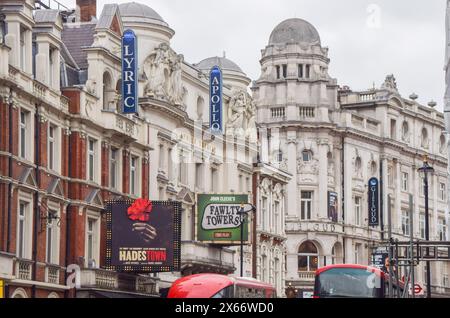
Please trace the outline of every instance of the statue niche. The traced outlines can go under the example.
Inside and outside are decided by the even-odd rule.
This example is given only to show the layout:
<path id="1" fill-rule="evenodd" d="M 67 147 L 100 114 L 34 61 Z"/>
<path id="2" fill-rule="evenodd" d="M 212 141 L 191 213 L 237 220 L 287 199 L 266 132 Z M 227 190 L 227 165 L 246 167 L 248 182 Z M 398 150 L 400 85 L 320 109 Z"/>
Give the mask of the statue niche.
<path id="1" fill-rule="evenodd" d="M 247 137 L 252 141 L 256 141 L 257 137 L 256 124 L 256 105 L 251 96 L 244 90 L 235 90 L 230 100 L 228 111 L 228 120 L 226 124 L 227 134 L 231 134 L 237 136 L 243 136 Z"/>
<path id="2" fill-rule="evenodd" d="M 144 71 L 147 81 L 145 85 L 144 92 L 145 96 L 151 97 L 157 99 L 166 100 L 176 105 L 182 105 L 184 96 L 186 92 L 182 85 L 182 65 L 184 61 L 183 55 L 177 55 L 167 44 L 162 43 L 146 58 L 143 65 Z"/>

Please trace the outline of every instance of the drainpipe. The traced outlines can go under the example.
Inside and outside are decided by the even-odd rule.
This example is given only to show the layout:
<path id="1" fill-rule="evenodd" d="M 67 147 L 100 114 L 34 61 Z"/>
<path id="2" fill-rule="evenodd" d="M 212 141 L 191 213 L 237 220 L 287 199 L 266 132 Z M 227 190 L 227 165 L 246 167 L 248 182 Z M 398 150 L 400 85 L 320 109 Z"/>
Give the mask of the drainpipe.
<path id="1" fill-rule="evenodd" d="M 35 109 L 35 133 L 34 137 L 35 147 L 35 161 L 36 169 L 35 167 L 36 180 L 37 188 L 34 193 L 34 221 L 33 242 L 33 246 L 32 259 L 34 262 L 33 266 L 32 279 L 34 281 L 36 281 L 37 263 L 37 244 L 38 234 L 40 219 L 39 207 L 38 205 L 39 201 L 40 179 L 40 173 L 39 169 L 41 164 L 40 161 L 40 137 L 39 139 L 40 130 L 39 111 L 37 103 Z M 32 285 L 32 298 L 36 298 L 36 285 Z"/>
<path id="2" fill-rule="evenodd" d="M 8 199 L 7 222 L 7 243 L 6 250 L 8 254 L 10 251 L 11 234 L 11 230 L 12 200 L 12 170 L 13 158 L 12 160 L 13 152 L 13 140 L 12 136 L 13 128 L 12 130 L 13 121 L 12 117 L 13 105 L 12 91 L 11 89 L 8 102 L 9 110 L 9 128 L 8 126 L 9 134 L 9 141 L 8 150 L 9 154 L 8 163 L 8 175 L 9 179 L 8 192 Z"/>
<path id="3" fill-rule="evenodd" d="M 69 265 L 69 259 L 70 237 L 71 223 L 70 214 L 69 216 L 70 211 L 71 203 L 69 203 L 66 208 L 66 233 L 65 256 L 65 265 L 66 269 L 65 274 L 65 281 L 66 283 L 69 275 L 67 268 Z M 64 155 L 67 155 L 68 165 L 67 178 L 68 176 L 68 189 L 70 186 L 70 179 L 71 175 L 72 159 L 70 153 L 64 153 Z M 68 135 L 68 144 L 67 149 L 72 149 L 71 140 L 70 135 Z M 70 290 L 65 290 L 64 295 L 65 298 L 68 298 L 70 294 Z M 70 201 L 69 193 L 67 193 L 67 196 Z"/>
<path id="4" fill-rule="evenodd" d="M 345 208 L 345 138 L 343 135 L 341 138 L 342 149 L 341 160 L 341 175 L 342 181 L 341 179 L 342 187 L 342 212 L 343 230 L 344 234 L 343 239 L 343 245 L 342 243 L 343 249 L 343 262 L 345 265 L 346 261 L 346 251 L 345 224 L 345 212 L 344 214 Z"/>

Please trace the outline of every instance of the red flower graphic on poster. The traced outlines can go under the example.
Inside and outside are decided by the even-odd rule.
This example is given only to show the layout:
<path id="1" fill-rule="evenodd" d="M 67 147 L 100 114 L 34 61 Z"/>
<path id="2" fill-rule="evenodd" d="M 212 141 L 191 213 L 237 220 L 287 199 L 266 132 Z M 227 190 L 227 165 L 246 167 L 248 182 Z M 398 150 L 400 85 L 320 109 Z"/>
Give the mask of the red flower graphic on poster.
<path id="1" fill-rule="evenodd" d="M 138 199 L 128 208 L 127 212 L 128 216 L 129 219 L 135 221 L 148 222 L 150 217 L 150 213 L 152 210 L 152 203 L 150 200 L 144 199 Z"/>

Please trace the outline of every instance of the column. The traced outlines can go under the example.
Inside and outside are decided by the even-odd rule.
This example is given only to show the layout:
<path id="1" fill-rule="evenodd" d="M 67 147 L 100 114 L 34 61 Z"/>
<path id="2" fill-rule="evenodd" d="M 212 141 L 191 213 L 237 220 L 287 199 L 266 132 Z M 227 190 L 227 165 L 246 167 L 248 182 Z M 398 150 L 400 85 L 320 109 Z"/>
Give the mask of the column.
<path id="1" fill-rule="evenodd" d="M 319 154 L 318 152 L 319 158 L 319 185 L 318 189 L 319 189 L 318 197 L 319 219 L 328 219 L 328 160 L 327 156 L 328 148 L 328 140 L 324 139 L 318 142 Z"/>
<path id="2" fill-rule="evenodd" d="M 299 211 L 297 202 L 298 198 L 297 183 L 297 131 L 288 131 L 287 134 L 288 163 L 288 171 L 292 174 L 292 178 L 289 182 L 287 186 L 287 211 L 286 215 L 289 217 L 299 217 Z"/>

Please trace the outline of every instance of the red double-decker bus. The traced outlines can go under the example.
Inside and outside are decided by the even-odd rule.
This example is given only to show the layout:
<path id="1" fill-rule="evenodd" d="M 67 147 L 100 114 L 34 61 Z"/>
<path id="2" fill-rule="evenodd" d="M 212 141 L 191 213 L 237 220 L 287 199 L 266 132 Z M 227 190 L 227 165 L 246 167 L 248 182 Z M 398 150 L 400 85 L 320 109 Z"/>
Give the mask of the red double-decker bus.
<path id="1" fill-rule="evenodd" d="M 215 274 L 197 274 L 195 275 L 187 276 L 179 279 L 173 283 L 168 293 L 168 298 L 276 298 L 276 290 L 272 285 L 264 283 L 254 279 L 248 278 L 238 278 Z"/>
<path id="2" fill-rule="evenodd" d="M 314 298 L 382 298 L 386 297 L 388 289 L 388 275 L 379 269 L 374 267 L 360 265 L 344 264 L 342 265 L 332 265 L 321 268 L 317 270 L 315 275 Z M 398 286 L 394 280 L 393 285 L 394 293 L 399 287 L 402 294 L 404 285 L 401 281 Z"/>

